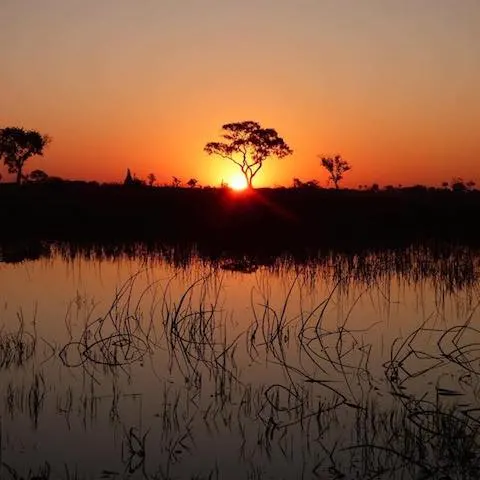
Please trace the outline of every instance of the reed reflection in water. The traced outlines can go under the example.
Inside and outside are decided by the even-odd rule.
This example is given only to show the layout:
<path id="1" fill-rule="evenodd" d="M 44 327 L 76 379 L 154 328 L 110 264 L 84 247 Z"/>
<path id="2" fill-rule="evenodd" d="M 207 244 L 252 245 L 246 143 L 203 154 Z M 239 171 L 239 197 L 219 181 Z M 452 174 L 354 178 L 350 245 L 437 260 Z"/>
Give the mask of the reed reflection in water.
<path id="1" fill-rule="evenodd" d="M 116 256 L 97 248 L 84 256 L 63 246 L 35 261 L 1 265 L 0 385 L 2 426 L 2 478 L 388 478 L 477 478 L 479 453 L 478 387 L 479 257 L 468 250 L 456 249 L 445 255 L 423 248 L 352 256 L 344 255 L 311 256 L 302 260 L 283 257 L 267 262 L 249 258 L 222 258 L 206 260 L 193 255 L 186 263 L 173 252 L 117 252 Z M 250 265 L 248 272 L 235 270 L 235 261 Z"/>

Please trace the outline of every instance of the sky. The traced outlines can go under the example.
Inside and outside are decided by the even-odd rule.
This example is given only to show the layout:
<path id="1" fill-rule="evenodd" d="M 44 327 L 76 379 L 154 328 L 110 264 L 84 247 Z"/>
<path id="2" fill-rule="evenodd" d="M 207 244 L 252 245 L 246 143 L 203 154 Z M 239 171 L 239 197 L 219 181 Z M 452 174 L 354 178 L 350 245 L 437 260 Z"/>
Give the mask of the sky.
<path id="1" fill-rule="evenodd" d="M 277 130 L 295 153 L 286 159 L 268 159 L 255 181 L 258 186 L 291 185 L 294 177 L 326 184 L 327 174 L 321 169 L 318 155 L 341 154 L 353 167 L 345 176 L 344 186 L 418 184 L 438 185 L 455 177 L 480 182 L 480 0 L 34 0 L 0 0 L 0 127 L 21 126 L 53 137 L 44 157 L 29 160 L 25 171 L 41 168 L 50 175 L 105 182 L 123 181 L 127 167 L 143 179 L 152 171 L 161 183 L 169 183 L 174 175 L 185 181 L 196 177 L 203 186 L 231 180 L 238 167 L 223 159 L 208 157 L 202 150 L 207 142 L 219 140 L 222 124 L 250 119 Z"/>

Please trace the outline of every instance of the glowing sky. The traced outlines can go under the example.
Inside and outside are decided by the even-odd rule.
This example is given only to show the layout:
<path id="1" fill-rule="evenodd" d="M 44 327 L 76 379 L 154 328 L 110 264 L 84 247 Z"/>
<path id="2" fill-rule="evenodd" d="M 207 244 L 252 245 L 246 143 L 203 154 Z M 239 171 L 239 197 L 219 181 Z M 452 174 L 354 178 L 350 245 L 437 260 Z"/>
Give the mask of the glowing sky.
<path id="1" fill-rule="evenodd" d="M 22 126 L 47 133 L 54 139 L 43 159 L 32 160 L 27 169 L 42 168 L 50 174 L 71 178 L 122 181 L 128 166 L 141 178 L 153 171 L 160 182 L 169 182 L 174 174 L 184 180 L 197 177 L 201 184 L 217 184 L 230 178 L 235 166 L 203 154 L 203 145 L 218 138 L 222 123 L 245 120 L 259 121 L 263 126 L 276 128 L 296 153 L 283 160 L 268 160 L 257 179 L 257 185 L 291 184 L 293 178 L 326 180 L 315 155 L 341 153 L 354 167 L 345 177 L 345 185 L 426 183 L 436 185 L 455 176 L 480 181 L 480 0 L 0 0 L 0 126 Z"/>

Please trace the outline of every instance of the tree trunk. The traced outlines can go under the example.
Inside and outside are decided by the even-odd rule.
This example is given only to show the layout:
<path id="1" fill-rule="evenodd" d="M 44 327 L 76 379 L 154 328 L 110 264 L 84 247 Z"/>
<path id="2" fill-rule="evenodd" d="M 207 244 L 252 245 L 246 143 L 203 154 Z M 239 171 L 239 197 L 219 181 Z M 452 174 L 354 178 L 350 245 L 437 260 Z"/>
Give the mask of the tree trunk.
<path id="1" fill-rule="evenodd" d="M 19 185 L 21 184 L 22 176 L 22 169 L 20 166 L 17 170 L 17 174 L 16 181 L 17 185 Z"/>

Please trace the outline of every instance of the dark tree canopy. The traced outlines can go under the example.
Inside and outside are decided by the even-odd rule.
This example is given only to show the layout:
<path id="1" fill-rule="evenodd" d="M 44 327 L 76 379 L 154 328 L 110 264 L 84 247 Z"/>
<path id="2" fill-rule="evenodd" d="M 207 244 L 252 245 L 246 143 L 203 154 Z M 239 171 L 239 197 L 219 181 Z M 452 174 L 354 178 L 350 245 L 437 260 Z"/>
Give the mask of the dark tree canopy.
<path id="1" fill-rule="evenodd" d="M 154 173 L 149 173 L 147 176 L 147 184 L 152 187 L 153 187 L 157 180 L 157 179 Z"/>
<path id="2" fill-rule="evenodd" d="M 48 179 L 49 178 L 47 173 L 42 170 L 38 169 L 35 169 L 27 176 L 28 182 L 37 183 L 45 183 Z"/>
<path id="3" fill-rule="evenodd" d="M 210 142 L 205 147 L 205 151 L 210 155 L 215 154 L 227 159 L 236 164 L 241 170 L 250 188 L 252 187 L 253 179 L 261 168 L 265 160 L 269 157 L 283 158 L 293 153 L 290 148 L 274 129 L 270 128 L 262 128 L 259 123 L 252 121 L 246 121 L 242 122 L 225 124 L 222 128 L 223 131 L 222 136 L 225 142 Z"/>
<path id="4" fill-rule="evenodd" d="M 339 155 L 332 157 L 321 157 L 321 166 L 326 169 L 329 174 L 329 181 L 332 181 L 337 189 L 339 188 L 339 183 L 343 178 L 344 173 L 352 169 L 351 168 L 350 164 Z"/>
<path id="5" fill-rule="evenodd" d="M 38 132 L 34 130 L 27 130 L 17 127 L 7 127 L 0 130 L 0 157 L 10 173 L 16 174 L 16 181 L 19 185 L 22 180 L 22 173 L 25 162 L 31 157 L 37 155 L 43 156 L 44 148 L 50 143 L 50 138 L 46 135 L 42 135 Z"/>

